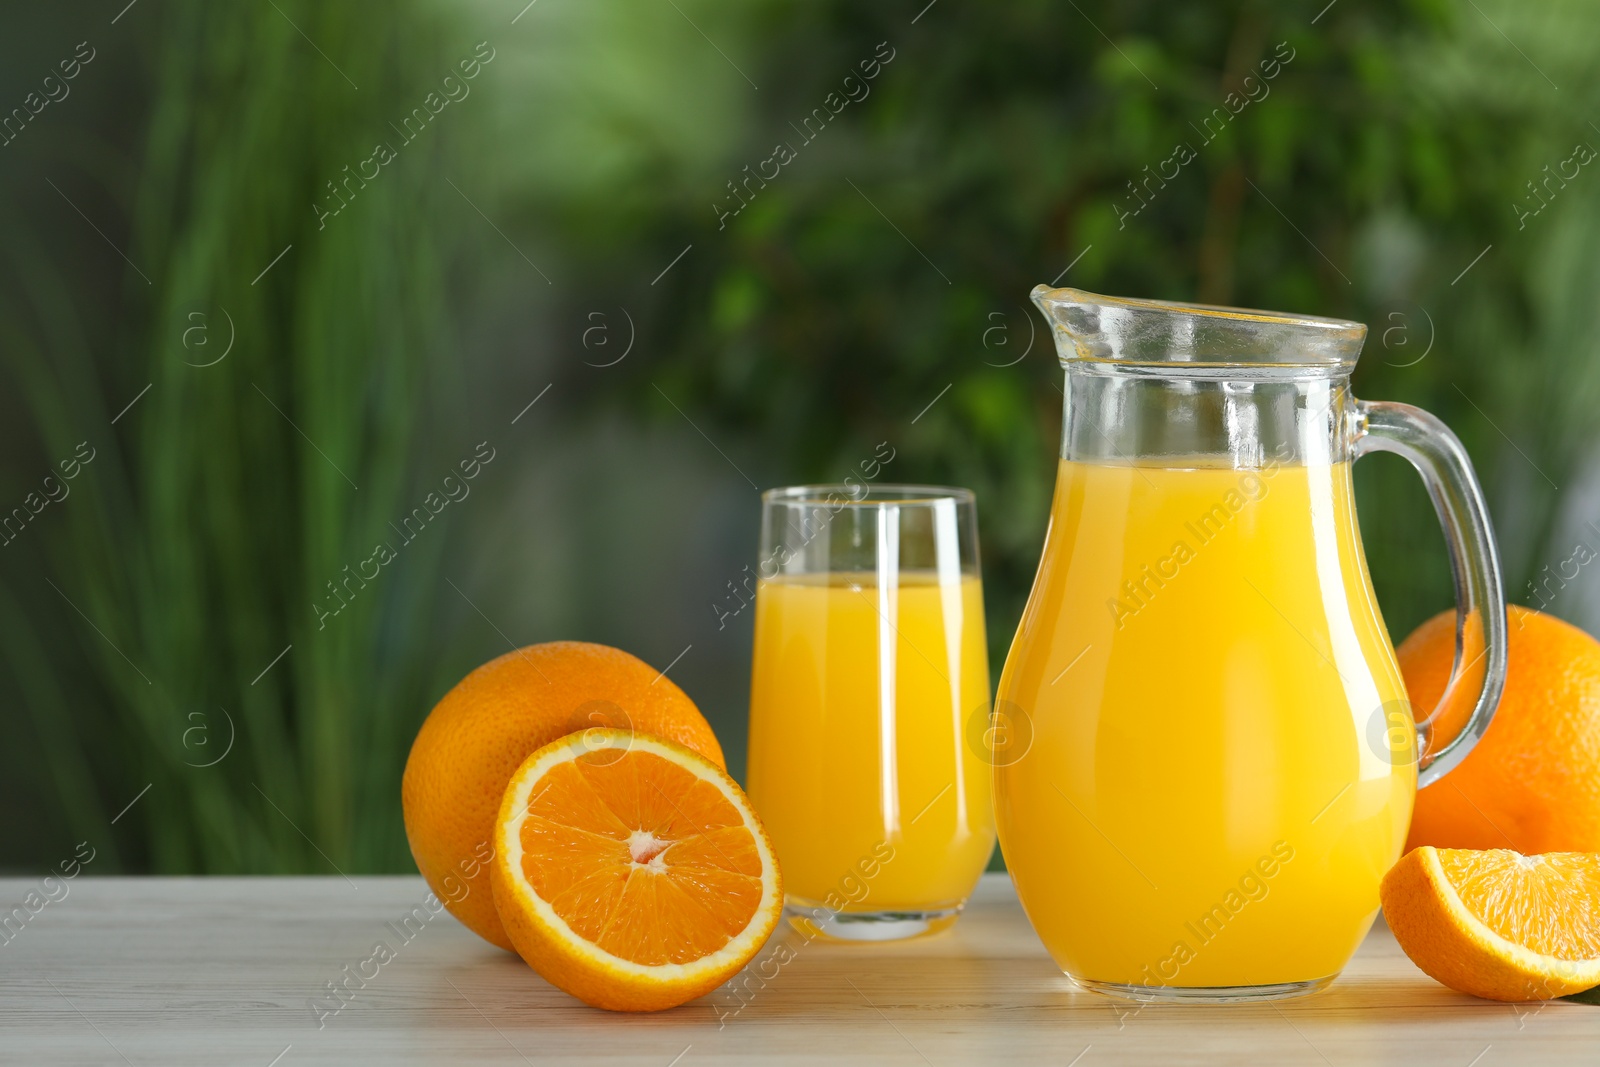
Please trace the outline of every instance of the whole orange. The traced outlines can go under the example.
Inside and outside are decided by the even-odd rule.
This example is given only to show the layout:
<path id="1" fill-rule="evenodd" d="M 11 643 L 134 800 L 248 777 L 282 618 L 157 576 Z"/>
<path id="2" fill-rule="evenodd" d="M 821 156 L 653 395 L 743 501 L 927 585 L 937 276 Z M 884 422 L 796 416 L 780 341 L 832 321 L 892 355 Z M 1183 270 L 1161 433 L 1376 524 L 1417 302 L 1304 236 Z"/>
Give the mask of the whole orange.
<path id="1" fill-rule="evenodd" d="M 402 780 L 402 801 L 407 837 L 418 868 L 438 898 L 464 924 L 491 943 L 514 950 L 496 911 L 490 885 L 495 819 L 512 774 L 530 754 L 569 733 L 594 727 L 630 729 L 676 741 L 722 768 L 726 765 L 715 735 L 695 704 L 668 678 L 633 655 L 605 645 L 567 641 L 535 645 L 510 652 L 475 669 L 444 696 L 425 720 L 411 749 Z"/>
<path id="2" fill-rule="evenodd" d="M 1529 608 L 1508 607 L 1509 659 L 1504 695 L 1488 731 L 1456 769 L 1418 793 L 1407 850 L 1426 844 L 1442 848 L 1511 849 L 1526 854 L 1600 851 L 1600 642 L 1565 621 Z M 1437 704 L 1448 679 L 1455 652 L 1455 612 L 1435 616 L 1409 635 L 1396 652 L 1416 715 L 1423 717 Z M 1459 713 L 1442 717 L 1452 730 Z"/>

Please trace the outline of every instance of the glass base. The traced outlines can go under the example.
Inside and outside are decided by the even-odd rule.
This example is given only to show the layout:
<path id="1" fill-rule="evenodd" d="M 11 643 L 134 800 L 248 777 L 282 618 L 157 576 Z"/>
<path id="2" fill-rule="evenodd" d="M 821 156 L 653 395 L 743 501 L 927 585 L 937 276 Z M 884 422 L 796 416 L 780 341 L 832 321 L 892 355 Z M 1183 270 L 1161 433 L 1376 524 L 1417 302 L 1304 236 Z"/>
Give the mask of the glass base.
<path id="1" fill-rule="evenodd" d="M 820 938 L 831 940 L 857 942 L 878 942 L 909 939 L 935 933 L 953 926 L 964 904 L 915 909 L 895 909 L 842 912 L 790 898 L 786 902 L 784 913 L 791 925 L 809 939 Z"/>
<path id="2" fill-rule="evenodd" d="M 1328 987 L 1336 979 L 1336 975 L 1308 981 L 1254 985 L 1207 987 L 1187 987 L 1101 982 L 1069 975 L 1075 983 L 1092 992 L 1147 1003 L 1238 1003 L 1283 1000 L 1311 995 Z"/>

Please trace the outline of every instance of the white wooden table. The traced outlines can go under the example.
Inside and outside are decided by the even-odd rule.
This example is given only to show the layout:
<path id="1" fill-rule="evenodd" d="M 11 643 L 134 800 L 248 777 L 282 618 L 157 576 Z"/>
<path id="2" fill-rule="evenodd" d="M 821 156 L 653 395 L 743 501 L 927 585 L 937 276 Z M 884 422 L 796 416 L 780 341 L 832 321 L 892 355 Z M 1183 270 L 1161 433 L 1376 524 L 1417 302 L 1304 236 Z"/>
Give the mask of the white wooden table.
<path id="1" fill-rule="evenodd" d="M 426 893 L 417 877 L 181 879 L 77 878 L 66 897 L 46 906 L 0 947 L 0 1062 L 21 1064 L 240 1065 L 255 1067 L 356 1063 L 630 1064 L 659 1067 L 762 1062 L 903 1064 L 912 1067 L 1006 1063 L 1173 1065 L 1382 1064 L 1490 1067 L 1510 1063 L 1590 1065 L 1600 1062 L 1600 1008 L 1568 1003 L 1511 1007 L 1458 996 L 1417 972 L 1380 925 L 1333 989 L 1306 1000 L 1250 1006 L 1132 1006 L 1079 991 L 1053 967 L 1020 911 L 1006 875 L 989 875 L 962 921 L 946 935 L 897 945 L 830 945 L 787 932 L 795 957 L 752 980 L 742 1000 L 726 989 L 669 1012 L 631 1017 L 592 1010 L 550 987 L 518 959 L 487 945 L 443 913 L 403 940 L 394 926 Z M 38 882 L 0 879 L 0 911 L 19 904 Z M 356 973 L 347 1004 L 328 998 L 326 983 L 344 978 Z M 381 940 L 397 953 L 382 965 L 363 965 Z"/>

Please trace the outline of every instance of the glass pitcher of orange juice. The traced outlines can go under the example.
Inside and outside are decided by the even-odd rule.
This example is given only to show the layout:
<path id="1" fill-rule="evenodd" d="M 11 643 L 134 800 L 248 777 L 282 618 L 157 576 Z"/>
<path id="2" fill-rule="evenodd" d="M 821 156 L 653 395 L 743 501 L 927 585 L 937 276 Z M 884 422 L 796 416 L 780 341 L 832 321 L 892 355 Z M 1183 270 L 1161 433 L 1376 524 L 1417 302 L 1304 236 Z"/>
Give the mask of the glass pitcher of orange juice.
<path id="1" fill-rule="evenodd" d="M 1356 322 L 1101 296 L 1040 286 L 1031 295 L 1051 323 L 1066 376 L 1063 441 L 1051 519 L 1037 577 L 1002 674 L 994 716 L 1005 742 L 993 751 L 998 836 L 1025 911 L 1058 966 L 1087 989 L 1139 999 L 1267 999 L 1307 994 L 1328 985 L 1352 956 L 1378 911 L 1378 882 L 1403 850 L 1415 792 L 1455 767 L 1487 727 L 1503 686 L 1506 658 L 1505 610 L 1495 542 L 1480 489 L 1461 444 L 1439 420 L 1410 405 L 1356 401 L 1348 383 L 1367 330 Z M 1352 496 L 1351 462 L 1375 449 L 1401 453 L 1422 473 L 1447 535 L 1458 596 L 1458 649 L 1454 677 L 1439 708 L 1413 716 L 1366 567 Z"/>

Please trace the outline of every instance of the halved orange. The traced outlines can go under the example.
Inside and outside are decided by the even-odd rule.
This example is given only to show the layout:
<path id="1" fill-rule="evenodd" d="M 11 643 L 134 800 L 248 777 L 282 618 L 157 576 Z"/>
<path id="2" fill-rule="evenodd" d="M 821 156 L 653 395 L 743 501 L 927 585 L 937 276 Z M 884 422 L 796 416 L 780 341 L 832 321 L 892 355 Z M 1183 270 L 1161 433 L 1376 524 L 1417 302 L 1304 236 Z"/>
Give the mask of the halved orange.
<path id="1" fill-rule="evenodd" d="M 494 909 L 489 876 L 494 821 L 509 778 L 528 755 L 562 736 L 585 727 L 606 726 L 640 730 L 685 744 L 721 766 L 724 758 L 713 731 L 689 697 L 658 670 L 622 650 L 585 642 L 559 641 L 520 648 L 476 668 L 442 698 L 423 723 L 406 762 L 401 791 L 406 836 L 420 873 L 451 913 L 481 937 L 509 951 L 513 948 Z"/>
<path id="2" fill-rule="evenodd" d="M 1548 853 L 1528 856 L 1511 850 L 1438 849 L 1425 845 L 1407 854 L 1386 875 L 1379 890 L 1385 919 L 1405 953 L 1427 974 L 1451 988 L 1484 998 L 1505 1001 L 1545 1000 L 1600 986 L 1600 853 Z"/>
<path id="3" fill-rule="evenodd" d="M 599 727 L 566 736 L 532 753 L 510 779 L 496 824 L 491 882 L 496 910 L 517 952 L 552 984 L 596 1007 L 623 1011 L 650 1011 L 672 1007 L 717 988 L 760 950 L 779 920 L 783 898 L 779 870 L 768 837 L 739 787 L 717 766 L 681 745 L 645 734 Z"/>

